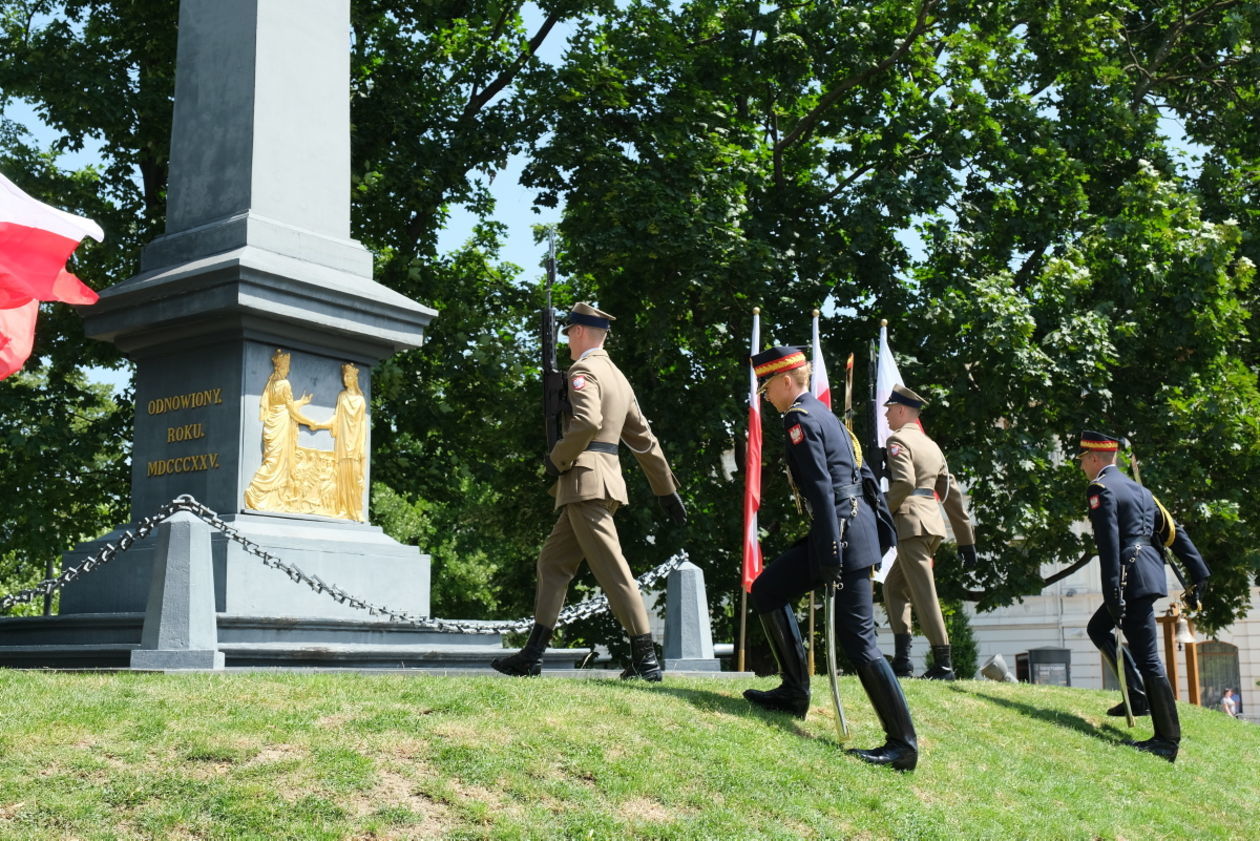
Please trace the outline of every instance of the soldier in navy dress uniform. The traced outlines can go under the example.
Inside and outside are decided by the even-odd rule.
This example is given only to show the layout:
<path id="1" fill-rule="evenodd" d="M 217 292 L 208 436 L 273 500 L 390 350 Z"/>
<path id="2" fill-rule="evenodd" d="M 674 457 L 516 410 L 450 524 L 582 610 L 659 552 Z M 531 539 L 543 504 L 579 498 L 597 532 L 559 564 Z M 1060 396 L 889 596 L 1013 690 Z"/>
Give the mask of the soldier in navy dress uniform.
<path id="1" fill-rule="evenodd" d="M 907 771 L 915 767 L 918 755 L 916 733 L 901 687 L 877 646 L 872 603 L 872 575 L 881 559 L 881 534 L 890 545 L 895 540 L 893 523 L 869 466 L 862 465 L 860 445 L 829 410 L 808 391 L 809 366 L 800 347 L 776 347 L 751 357 L 755 375 L 762 379 L 761 391 L 783 415 L 788 465 L 795 488 L 811 515 L 809 535 L 773 560 L 753 583 L 751 597 L 782 673 L 782 685 L 770 691 L 746 690 L 744 696 L 755 705 L 804 718 L 810 705 L 810 681 L 801 634 L 792 607 L 803 594 L 831 582 L 836 582 L 836 635 L 877 712 L 886 735 L 886 743 L 877 749 L 848 751 L 867 762 Z"/>
<path id="2" fill-rule="evenodd" d="M 1210 571 L 1187 533 L 1175 521 L 1149 490 L 1120 471 L 1116 464 L 1119 438 L 1087 430 L 1081 436 L 1080 466 L 1090 483 L 1087 490 L 1087 505 L 1102 572 L 1104 603 L 1087 624 L 1088 635 L 1114 669 L 1116 662 L 1115 627 L 1121 625 L 1128 648 L 1125 658 L 1126 678 L 1132 710 L 1137 715 L 1151 714 L 1155 737 L 1129 744 L 1174 762 L 1180 744 L 1180 726 L 1173 693 L 1158 653 L 1154 601 L 1167 595 L 1163 550 L 1168 547 L 1183 562 L 1194 584 L 1189 600 L 1197 601 L 1205 590 Z M 1123 716 L 1123 702 L 1108 713 Z"/>

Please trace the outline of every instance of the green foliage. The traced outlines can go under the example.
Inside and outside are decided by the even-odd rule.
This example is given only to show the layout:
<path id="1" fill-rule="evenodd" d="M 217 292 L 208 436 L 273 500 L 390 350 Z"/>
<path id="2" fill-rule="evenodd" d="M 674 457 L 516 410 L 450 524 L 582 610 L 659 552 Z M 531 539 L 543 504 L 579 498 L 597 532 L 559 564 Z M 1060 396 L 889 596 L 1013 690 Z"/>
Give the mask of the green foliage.
<path id="1" fill-rule="evenodd" d="M 446 678 L 417 675 L 169 675 L 40 673 L 5 670 L 0 675 L 6 706 L 0 718 L 0 841 L 60 841 L 67 838 L 347 839 L 351 838 L 500 839 L 794 839 L 805 838 L 1057 840 L 1162 837 L 1174 826 L 1178 837 L 1222 841 L 1250 837 L 1260 799 L 1260 779 L 1239 773 L 1222 789 L 1221 770 L 1260 750 L 1260 729 L 1212 710 L 1182 705 L 1183 749 L 1175 766 L 1120 745 L 1121 739 L 1150 732 L 1147 719 L 1133 732 L 1105 715 L 1114 693 L 1025 684 L 907 681 L 903 686 L 920 739 L 920 765 L 912 774 L 894 774 L 844 755 L 838 742 L 825 681 L 815 681 L 814 701 L 804 722 L 755 710 L 739 695 L 750 683 L 767 689 L 773 681 L 676 679 L 652 687 L 614 680 Z M 856 748 L 882 744 L 883 732 L 856 678 L 845 677 L 840 687 Z"/>
<path id="2" fill-rule="evenodd" d="M 373 374 L 374 518 L 434 555 L 434 610 L 517 617 L 531 610 L 535 554 L 551 523 L 537 408 L 536 270 L 503 264 L 488 181 L 514 153 L 527 158 L 523 179 L 541 207 L 562 205 L 559 305 L 591 298 L 619 317 L 609 350 L 631 379 L 682 484 L 691 519 L 685 531 L 664 527 L 641 477 L 629 480 L 633 504 L 617 517 L 624 547 L 637 574 L 684 548 L 705 571 L 717 638 L 734 638 L 737 617 L 746 342 L 752 306 L 762 307 L 764 342 L 804 342 L 811 308 L 826 304 L 822 342 L 835 377 L 850 350 L 861 354 L 886 316 L 904 377 L 933 402 L 925 422 L 971 490 L 982 562 L 971 578 L 942 563 L 941 592 L 989 608 L 1041 590 L 1044 574 L 1090 553 L 1090 540 L 1071 529 L 1083 516 L 1083 479 L 1069 455 L 1081 427 L 1108 428 L 1133 440 L 1148 482 L 1199 543 L 1217 577 L 1204 628 L 1223 626 L 1238 613 L 1260 571 L 1260 554 L 1248 537 L 1260 522 L 1256 329 L 1260 123 L 1254 119 L 1260 58 L 1252 49 L 1260 7 L 1254 0 L 1171 5 L 1144 0 L 983 0 L 762 5 L 716 0 L 566 0 L 544 4 L 532 30 L 518 5 L 359 0 L 352 4 L 353 234 L 377 254 L 377 279 L 440 310 L 424 347 L 383 362 Z M 14 0 L 0 14 L 0 106 L 21 97 L 58 133 L 51 149 L 37 149 L 21 127 L 0 120 L 0 167 L 34 194 L 102 221 L 108 240 L 76 257 L 76 271 L 98 289 L 135 273 L 138 248 L 160 231 L 175 37 L 175 0 Z M 55 306 L 42 323 L 33 370 L 67 411 L 122 432 L 129 412 L 65 382 L 78 364 L 122 365 L 113 348 L 83 341 L 75 314 Z M 767 556 L 787 546 L 805 525 L 788 504 L 774 419 L 768 416 L 762 518 Z M 87 432 L 83 449 L 57 449 L 68 472 L 109 464 L 101 499 L 117 520 L 125 493 L 125 446 Z M 96 522 L 71 517 L 38 546 L 14 530 L 27 570 Z M 454 253 L 437 254 L 437 234 L 457 204 L 484 220 Z M 99 143 L 102 164 L 78 173 L 59 169 L 59 153 Z M 35 394 L 7 384 L 10 424 L 40 412 Z M 1188 161 L 1166 135 L 1171 120 L 1203 151 Z M 571 37 L 554 64 L 536 58 L 566 27 Z M 63 504 L 56 484 L 34 490 L 46 511 Z M 613 630 L 574 629 L 573 642 L 603 641 Z M 581 598 L 594 584 L 584 572 L 570 597 Z"/>

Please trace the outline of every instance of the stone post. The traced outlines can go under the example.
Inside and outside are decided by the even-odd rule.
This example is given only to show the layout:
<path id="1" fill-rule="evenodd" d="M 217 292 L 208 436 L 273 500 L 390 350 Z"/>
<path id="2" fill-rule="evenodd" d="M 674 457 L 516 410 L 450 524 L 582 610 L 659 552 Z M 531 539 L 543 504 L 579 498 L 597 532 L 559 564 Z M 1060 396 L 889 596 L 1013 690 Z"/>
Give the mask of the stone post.
<path id="1" fill-rule="evenodd" d="M 667 603 L 664 642 L 665 667 L 667 671 L 685 670 L 720 671 L 720 661 L 715 657 L 703 573 L 700 568 L 688 561 L 683 563 L 670 574 L 667 580 Z"/>
<path id="2" fill-rule="evenodd" d="M 214 583 L 211 553 L 211 530 L 205 522 L 185 511 L 180 511 L 159 526 L 152 573 L 140 647 L 131 653 L 131 669 L 223 669 L 225 656 L 217 649 L 217 629 L 214 605 Z"/>

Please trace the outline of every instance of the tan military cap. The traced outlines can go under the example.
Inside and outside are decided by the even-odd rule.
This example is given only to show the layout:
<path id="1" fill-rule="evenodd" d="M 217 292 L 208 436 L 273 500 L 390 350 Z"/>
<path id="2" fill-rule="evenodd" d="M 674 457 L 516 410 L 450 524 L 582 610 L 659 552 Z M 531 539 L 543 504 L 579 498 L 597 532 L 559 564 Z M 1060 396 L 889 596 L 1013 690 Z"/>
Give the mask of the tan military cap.
<path id="1" fill-rule="evenodd" d="M 883 405 L 888 406 L 899 404 L 908 406 L 912 408 L 920 409 L 926 407 L 928 404 L 926 400 L 908 388 L 902 385 L 894 385 L 889 398 Z"/>
<path id="2" fill-rule="evenodd" d="M 615 321 L 615 317 L 584 302 L 579 302 L 573 306 L 572 310 L 565 318 L 565 324 L 561 330 L 561 334 L 566 334 L 570 326 L 577 325 L 590 326 L 610 331 L 612 321 Z"/>

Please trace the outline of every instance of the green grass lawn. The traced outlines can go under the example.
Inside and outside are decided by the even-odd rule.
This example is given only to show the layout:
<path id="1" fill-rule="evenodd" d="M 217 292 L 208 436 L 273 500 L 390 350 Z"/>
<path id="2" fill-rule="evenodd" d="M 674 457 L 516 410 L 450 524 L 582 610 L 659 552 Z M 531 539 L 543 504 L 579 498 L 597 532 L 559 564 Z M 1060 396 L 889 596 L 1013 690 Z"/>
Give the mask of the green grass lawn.
<path id="1" fill-rule="evenodd" d="M 1175 766 L 1118 744 L 1131 731 L 1103 714 L 1116 696 L 1095 691 L 967 681 L 951 684 L 908 681 L 907 694 L 920 734 L 920 768 L 909 775 L 873 768 L 845 755 L 837 744 L 824 680 L 815 681 L 815 704 L 805 722 L 751 710 L 739 693 L 750 684 L 768 689 L 775 682 L 668 678 L 662 686 L 612 681 L 249 673 L 176 675 L 0 672 L 0 839 L 686 839 L 1212 839 L 1260 839 L 1260 729 L 1209 710 L 1180 705 L 1184 732 L 1181 756 Z M 883 734 L 855 678 L 841 681 L 855 747 L 880 744 Z M 1139 719 L 1136 738 L 1150 736 L 1150 719 Z"/>

